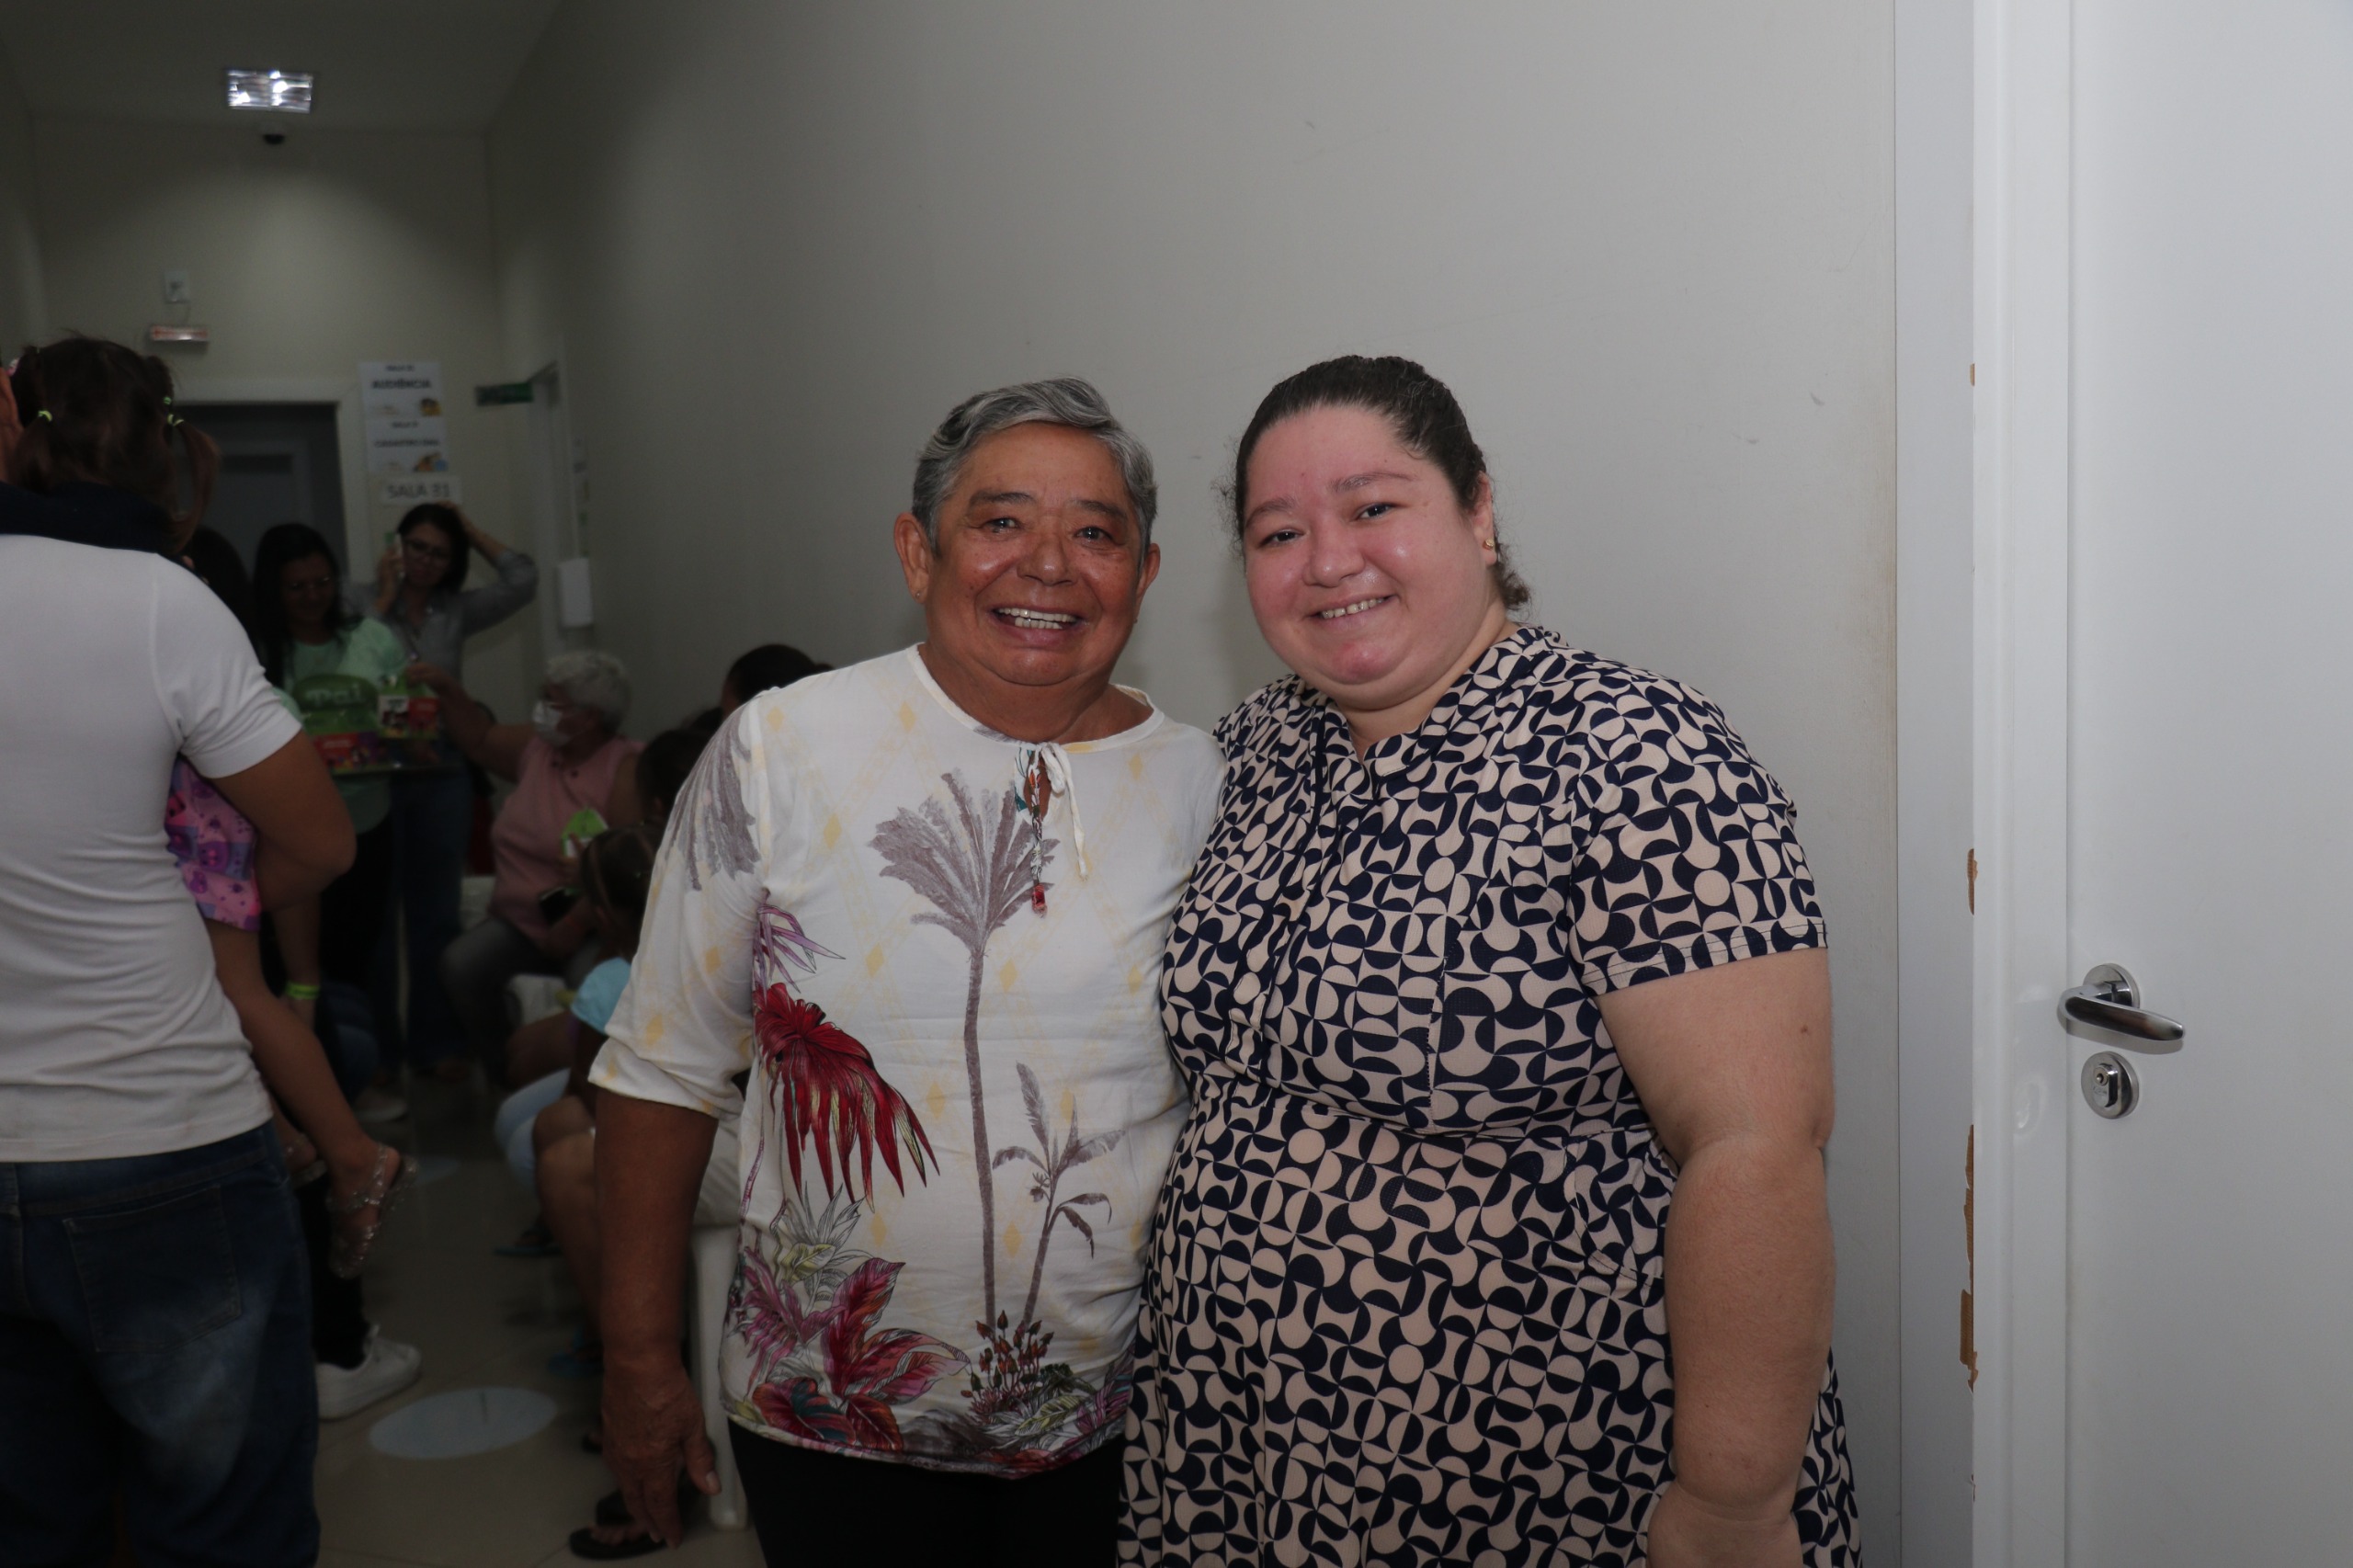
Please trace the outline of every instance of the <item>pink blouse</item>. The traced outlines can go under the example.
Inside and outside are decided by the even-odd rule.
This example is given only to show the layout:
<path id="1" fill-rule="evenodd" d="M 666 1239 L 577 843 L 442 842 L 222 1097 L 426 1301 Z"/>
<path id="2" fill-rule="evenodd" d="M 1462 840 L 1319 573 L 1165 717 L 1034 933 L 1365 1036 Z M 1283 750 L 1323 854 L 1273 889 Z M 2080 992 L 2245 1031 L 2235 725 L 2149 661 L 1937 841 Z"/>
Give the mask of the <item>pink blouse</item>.
<path id="1" fill-rule="evenodd" d="M 527 743 L 519 763 L 517 786 L 498 814 L 490 834 L 495 878 L 489 911 L 537 942 L 546 937 L 549 928 L 537 905 L 538 894 L 569 881 L 562 852 L 564 829 L 571 817 L 585 807 L 604 812 L 620 768 L 633 765 L 642 743 L 616 737 L 578 766 L 562 767 L 553 749 L 536 736 Z"/>

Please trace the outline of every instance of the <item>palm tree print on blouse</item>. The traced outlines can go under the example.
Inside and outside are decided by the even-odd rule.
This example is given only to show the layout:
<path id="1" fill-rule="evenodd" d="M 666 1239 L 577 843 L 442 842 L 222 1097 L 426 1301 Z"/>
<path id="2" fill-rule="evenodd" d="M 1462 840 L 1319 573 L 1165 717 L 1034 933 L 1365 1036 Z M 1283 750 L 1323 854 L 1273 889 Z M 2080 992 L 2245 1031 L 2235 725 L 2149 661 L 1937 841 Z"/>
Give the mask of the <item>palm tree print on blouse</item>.
<path id="1" fill-rule="evenodd" d="M 1086 1192 L 1057 1200 L 1062 1179 L 1071 1169 L 1109 1152 L 1122 1139 L 1123 1128 L 1084 1140 L 1079 1137 L 1074 1106 L 1064 1138 L 1058 1148 L 1051 1140 L 1040 1089 L 1027 1063 L 1016 1065 L 1022 1084 L 1027 1117 L 1037 1140 L 1037 1151 L 1015 1145 L 997 1151 L 993 1165 L 999 1166 L 1019 1159 L 1035 1167 L 1031 1189 L 1032 1201 L 1042 1204 L 1045 1211 L 1029 1290 L 1019 1322 L 1033 1324 L 1048 1244 L 1057 1221 L 1067 1222 L 1086 1239 L 1091 1256 L 1095 1249 L 1094 1230 L 1079 1210 L 1086 1206 L 1100 1206 L 1108 1215 L 1109 1199 L 1102 1192 Z"/>
<path id="2" fill-rule="evenodd" d="M 960 775 L 942 775 L 953 810 L 935 795 L 913 810 L 903 810 L 880 826 L 871 845 L 883 858 L 883 875 L 904 881 L 934 906 L 913 920 L 944 928 L 968 950 L 969 961 L 963 1034 L 980 1206 L 984 1313 L 992 1319 L 997 1314 L 993 1186 L 977 1024 L 987 945 L 993 935 L 1029 901 L 1033 887 L 1051 887 L 1032 871 L 1052 855 L 1058 841 L 1045 838 L 1033 853 L 1025 853 L 1018 792 L 1007 788 L 991 816 L 982 794 L 970 790 Z"/>
<path id="3" fill-rule="evenodd" d="M 904 1192 L 909 1170 L 921 1181 L 938 1163 L 914 1110 L 881 1076 L 866 1048 L 791 989 L 793 972 L 814 973 L 818 958 L 839 958 L 807 936 L 797 918 L 761 902 L 754 957 L 755 1038 L 768 1085 L 767 1108 L 780 1124 L 794 1187 L 767 1230 L 769 1245 L 743 1253 L 731 1291 L 730 1320 L 753 1360 L 747 1415 L 774 1430 L 817 1445 L 895 1453 L 905 1447 L 893 1408 L 919 1396 L 966 1361 L 955 1348 L 918 1331 L 879 1326 L 904 1265 L 856 1252 L 847 1243 L 872 1193 L 875 1153 Z M 827 1203 L 822 1213 L 812 1212 L 801 1179 L 803 1142 L 811 1143 Z M 764 1123 L 751 1168 L 760 1169 L 767 1143 Z"/>
<path id="4" fill-rule="evenodd" d="M 1048 1360 L 1054 1335 L 1034 1320 L 1046 1247 L 1057 1218 L 1094 1240 L 1081 1209 L 1109 1201 L 1099 1192 L 1058 1198 L 1065 1172 L 1110 1150 L 1121 1134 L 1078 1139 L 1075 1110 L 1062 1147 L 1053 1145 L 1036 1077 L 1026 1064 L 1017 1064 L 1039 1150 L 1010 1148 L 990 1154 L 979 1035 L 979 1008 L 989 939 L 1026 906 L 1043 912 L 1032 895 L 1051 888 L 1041 870 L 1059 846 L 1033 819 L 1024 820 L 1018 790 L 1009 788 L 995 800 L 952 772 L 941 776 L 947 791 L 883 822 L 872 839 L 887 876 L 904 882 L 933 906 L 911 918 L 946 930 L 964 947 L 969 958 L 963 1034 L 981 1218 L 983 1315 L 974 1324 L 981 1344 L 969 1359 L 966 1415 L 925 1415 L 908 1434 L 909 1449 L 960 1460 L 984 1459 L 1019 1474 L 1044 1469 L 1090 1449 L 1123 1418 L 1131 1380 L 1131 1359 L 1123 1356 L 1097 1389 L 1063 1362 Z M 1025 1159 L 1040 1173 L 1031 1196 L 1047 1209 L 1022 1317 L 1016 1322 L 996 1306 L 994 1168 Z"/>

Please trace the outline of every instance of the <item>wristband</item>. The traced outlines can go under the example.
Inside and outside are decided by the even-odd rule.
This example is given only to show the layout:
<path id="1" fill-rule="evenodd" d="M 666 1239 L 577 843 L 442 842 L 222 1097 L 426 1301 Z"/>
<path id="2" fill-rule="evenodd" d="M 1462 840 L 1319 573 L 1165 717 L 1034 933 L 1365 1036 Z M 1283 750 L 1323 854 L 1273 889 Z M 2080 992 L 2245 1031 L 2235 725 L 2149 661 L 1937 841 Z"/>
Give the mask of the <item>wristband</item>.
<path id="1" fill-rule="evenodd" d="M 317 1001 L 321 994 L 321 988 L 318 984 L 290 982 L 285 987 L 283 994 L 285 999 L 290 1001 Z"/>

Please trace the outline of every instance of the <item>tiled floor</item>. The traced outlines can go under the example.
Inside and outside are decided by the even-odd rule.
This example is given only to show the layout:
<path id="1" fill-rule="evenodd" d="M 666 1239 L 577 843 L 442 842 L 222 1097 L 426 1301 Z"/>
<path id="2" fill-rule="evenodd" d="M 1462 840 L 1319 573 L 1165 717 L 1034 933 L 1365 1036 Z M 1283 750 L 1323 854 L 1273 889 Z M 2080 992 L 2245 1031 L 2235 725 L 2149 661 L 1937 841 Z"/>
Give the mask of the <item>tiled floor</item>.
<path id="1" fill-rule="evenodd" d="M 533 1205 L 491 1147 L 488 1095 L 425 1083 L 412 1087 L 413 1119 L 391 1129 L 391 1137 L 448 1172 L 414 1190 L 389 1221 L 365 1275 L 369 1312 L 389 1336 L 421 1347 L 425 1372 L 418 1385 L 355 1416 L 323 1426 L 316 1489 L 325 1534 L 321 1568 L 527 1568 L 575 1562 L 565 1543 L 571 1529 L 588 1522 L 594 1501 L 611 1485 L 601 1460 L 582 1451 L 578 1440 L 598 1385 L 551 1376 L 545 1362 L 568 1345 L 578 1320 L 578 1300 L 559 1260 L 503 1260 L 490 1251 L 529 1220 Z M 421 1460 L 391 1458 L 370 1446 L 374 1424 L 419 1398 L 482 1385 L 538 1390 L 558 1403 L 555 1421 L 520 1444 L 464 1458 Z M 644 1560 L 688 1568 L 755 1568 L 762 1560 L 751 1532 L 714 1532 L 698 1511 L 684 1549 Z"/>

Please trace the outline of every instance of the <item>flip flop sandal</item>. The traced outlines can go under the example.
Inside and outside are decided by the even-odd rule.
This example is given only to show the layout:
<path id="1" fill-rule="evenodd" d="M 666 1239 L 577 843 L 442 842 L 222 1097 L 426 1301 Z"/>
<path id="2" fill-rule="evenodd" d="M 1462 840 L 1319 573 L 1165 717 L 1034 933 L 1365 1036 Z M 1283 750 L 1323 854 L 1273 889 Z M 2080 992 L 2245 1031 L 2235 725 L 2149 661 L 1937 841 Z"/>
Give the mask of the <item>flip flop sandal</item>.
<path id="1" fill-rule="evenodd" d="M 568 1544 L 574 1557 L 591 1561 L 618 1561 L 648 1555 L 665 1550 L 661 1540 L 651 1534 L 632 1533 L 619 1542 L 609 1543 L 597 1540 L 595 1527 L 585 1527 L 571 1532 Z"/>
<path id="2" fill-rule="evenodd" d="M 597 1499 L 594 1514 L 595 1524 L 599 1527 L 615 1528 L 630 1525 L 631 1517 L 623 1493 L 617 1489 Z M 682 1474 L 679 1487 L 678 1499 L 682 1517 L 699 1493 Z"/>
<path id="3" fill-rule="evenodd" d="M 338 1278 L 356 1278 L 391 1207 L 415 1181 L 416 1167 L 415 1160 L 391 1146 L 380 1144 L 369 1187 L 347 1198 L 329 1197 L 326 1207 L 336 1221 L 328 1258 L 329 1271 Z M 340 1221 L 364 1216 L 364 1223 L 349 1228 Z"/>
<path id="4" fill-rule="evenodd" d="M 597 1499 L 595 1511 L 595 1521 L 597 1526 L 615 1527 L 630 1524 L 631 1518 L 623 1493 L 617 1489 Z M 682 1474 L 679 1488 L 679 1505 L 682 1515 L 699 1493 Z"/>

